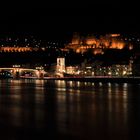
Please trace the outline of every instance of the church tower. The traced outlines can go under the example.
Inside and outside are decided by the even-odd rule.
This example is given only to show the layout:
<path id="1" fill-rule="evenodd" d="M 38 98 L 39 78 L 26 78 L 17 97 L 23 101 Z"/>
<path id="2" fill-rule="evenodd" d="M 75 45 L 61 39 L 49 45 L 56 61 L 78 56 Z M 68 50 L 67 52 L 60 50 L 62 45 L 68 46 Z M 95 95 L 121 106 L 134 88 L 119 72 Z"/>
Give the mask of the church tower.
<path id="1" fill-rule="evenodd" d="M 65 71 L 65 58 L 64 57 L 60 57 L 58 58 L 57 59 L 57 67 L 56 71 L 60 73 L 64 73 Z"/>

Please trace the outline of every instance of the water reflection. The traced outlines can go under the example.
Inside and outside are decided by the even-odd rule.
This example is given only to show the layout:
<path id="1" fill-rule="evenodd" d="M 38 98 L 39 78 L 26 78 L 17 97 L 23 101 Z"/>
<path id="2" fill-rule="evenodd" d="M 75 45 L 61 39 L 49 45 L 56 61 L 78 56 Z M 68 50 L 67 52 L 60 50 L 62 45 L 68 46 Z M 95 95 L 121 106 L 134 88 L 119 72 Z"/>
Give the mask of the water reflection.
<path id="1" fill-rule="evenodd" d="M 72 137 L 81 139 L 85 139 L 88 137 L 96 139 L 119 139 L 121 138 L 126 139 L 131 138 L 134 134 L 138 135 L 135 130 L 140 126 L 137 125 L 133 126 L 132 122 L 137 123 L 134 121 L 140 122 L 140 117 L 135 117 L 140 115 L 140 108 L 139 104 L 140 94 L 139 96 L 140 86 L 138 85 L 133 85 L 125 83 L 124 84 L 108 83 L 101 83 L 69 81 L 55 80 L 57 81 L 33 80 L 0 80 L 0 122 L 1 126 L 3 126 L 0 130 L 4 127 L 13 128 L 17 129 L 22 128 L 25 132 L 30 129 L 32 129 L 32 133 L 36 132 L 40 133 L 47 138 L 48 134 L 52 133 L 68 137 Z M 6 132 L 10 134 L 10 131 Z"/>

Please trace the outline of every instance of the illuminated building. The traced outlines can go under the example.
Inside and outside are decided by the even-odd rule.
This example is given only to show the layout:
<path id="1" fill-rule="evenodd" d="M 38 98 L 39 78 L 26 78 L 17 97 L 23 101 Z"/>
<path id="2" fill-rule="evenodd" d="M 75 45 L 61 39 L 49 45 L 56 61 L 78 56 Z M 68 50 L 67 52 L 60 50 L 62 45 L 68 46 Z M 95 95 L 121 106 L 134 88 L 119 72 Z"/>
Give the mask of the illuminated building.
<path id="1" fill-rule="evenodd" d="M 29 52 L 42 50 L 40 51 L 45 51 L 49 48 L 48 47 L 44 48 L 46 47 L 39 47 L 41 48 L 35 47 L 14 47 L 2 46 L 4 47 L 0 47 L 0 52 L 10 52 L 8 53 L 13 52 Z"/>
<path id="2" fill-rule="evenodd" d="M 69 74 L 76 74 L 77 70 L 77 67 L 73 66 L 67 66 L 66 69 L 66 73 Z"/>
<path id="3" fill-rule="evenodd" d="M 14 53 L 22 52 L 26 52 L 47 51 L 49 49 L 56 49 L 58 48 L 60 44 L 56 42 L 49 42 L 45 40 L 42 40 L 36 39 L 32 36 L 31 36 L 27 38 L 22 37 L 18 38 L 7 38 L 9 37 L 3 38 L 5 37 L 1 38 L 0 39 L 0 52 L 9 53 L 16 52 Z"/>
<path id="4" fill-rule="evenodd" d="M 57 63 L 56 70 L 56 74 L 60 76 L 61 77 L 63 77 L 63 73 L 65 72 L 65 58 L 61 57 L 57 58 Z"/>
<path id="5" fill-rule="evenodd" d="M 34 50 L 30 47 L 10 47 L 4 46 L 6 47 L 1 47 L 0 50 L 2 52 L 26 52 Z"/>
<path id="6" fill-rule="evenodd" d="M 72 49 L 74 52 L 79 53 L 83 53 L 90 49 L 93 53 L 94 54 L 103 54 L 105 49 L 123 49 L 125 47 L 129 47 L 127 48 L 131 49 L 133 48 L 132 44 L 131 44 L 126 41 L 122 39 L 120 34 L 108 34 L 104 36 L 101 36 L 98 38 L 92 35 L 85 37 L 80 36 L 79 34 L 75 33 L 73 36 L 71 43 L 67 44 L 65 47 L 65 49 Z"/>
<path id="7" fill-rule="evenodd" d="M 119 63 L 108 65 L 106 65 L 100 61 L 96 61 L 91 63 L 89 63 L 86 61 L 85 61 L 80 65 L 82 66 L 78 68 L 75 72 L 76 73 L 72 73 L 72 67 L 71 70 L 71 74 L 74 74 L 82 76 L 111 76 L 120 77 L 131 76 L 133 73 L 133 61 L 131 57 L 130 60 L 124 63 L 123 61 L 123 63 Z"/>

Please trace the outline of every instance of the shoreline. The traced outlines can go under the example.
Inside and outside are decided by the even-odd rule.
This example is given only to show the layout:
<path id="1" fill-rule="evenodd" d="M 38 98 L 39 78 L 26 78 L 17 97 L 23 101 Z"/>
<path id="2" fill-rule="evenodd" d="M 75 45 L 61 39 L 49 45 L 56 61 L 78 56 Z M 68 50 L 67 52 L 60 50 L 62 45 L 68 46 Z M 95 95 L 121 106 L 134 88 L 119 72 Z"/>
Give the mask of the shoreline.
<path id="1" fill-rule="evenodd" d="M 140 77 L 109 77 L 107 78 L 105 77 L 106 78 L 100 77 L 101 78 L 97 77 L 83 77 L 81 78 L 77 77 L 79 78 L 70 77 L 66 78 L 68 77 L 64 78 L 66 77 L 62 78 L 46 78 L 43 80 L 58 80 L 73 81 L 88 82 L 104 82 L 105 83 L 109 82 L 114 83 L 140 83 Z"/>
<path id="2" fill-rule="evenodd" d="M 64 77 L 60 78 L 59 76 L 59 78 L 55 77 L 45 77 L 43 78 L 39 78 L 39 80 L 58 80 L 73 81 L 88 82 L 100 82 L 109 83 L 107 82 L 116 83 L 140 83 L 140 77 Z M 24 79 L 36 79 L 34 78 L 21 78 Z"/>
<path id="3" fill-rule="evenodd" d="M 0 80 L 8 79 L 19 80 L 27 79 L 36 80 L 58 80 L 73 81 L 88 82 L 97 82 L 110 83 L 108 82 L 115 83 L 140 83 L 140 77 L 64 77 L 60 78 L 59 76 L 59 78 L 55 77 L 46 77 L 42 78 L 28 77 L 24 77 L 20 78 L 0 78 Z"/>

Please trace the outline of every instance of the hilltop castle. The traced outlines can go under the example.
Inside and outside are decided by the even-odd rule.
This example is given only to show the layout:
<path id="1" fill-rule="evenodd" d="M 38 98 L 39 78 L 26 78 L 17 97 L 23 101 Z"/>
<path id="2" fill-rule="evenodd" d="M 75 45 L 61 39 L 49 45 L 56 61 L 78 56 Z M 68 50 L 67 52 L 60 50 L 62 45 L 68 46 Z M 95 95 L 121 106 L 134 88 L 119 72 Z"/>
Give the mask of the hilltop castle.
<path id="1" fill-rule="evenodd" d="M 72 49 L 74 52 L 79 53 L 83 53 L 90 49 L 93 53 L 94 54 L 103 54 L 104 52 L 104 50 L 109 49 L 122 49 L 126 47 L 129 47 L 127 48 L 131 49 L 133 48 L 132 44 L 131 44 L 127 42 L 123 39 L 122 38 L 120 34 L 106 34 L 108 35 L 98 37 L 98 38 L 93 35 L 89 35 L 85 37 L 84 36 L 80 36 L 78 33 L 74 33 L 73 37 L 71 42 L 65 46 L 65 49 Z"/>

